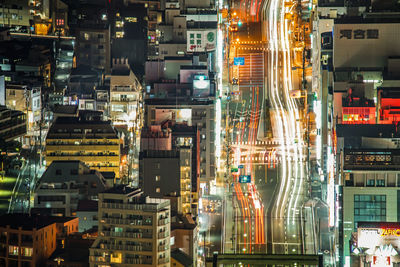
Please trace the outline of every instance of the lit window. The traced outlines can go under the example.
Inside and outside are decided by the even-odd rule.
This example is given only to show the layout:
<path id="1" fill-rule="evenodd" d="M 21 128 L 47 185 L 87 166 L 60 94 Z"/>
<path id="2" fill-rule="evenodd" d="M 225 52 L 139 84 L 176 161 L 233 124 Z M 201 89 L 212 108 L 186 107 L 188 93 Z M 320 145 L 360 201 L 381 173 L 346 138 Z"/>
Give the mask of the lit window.
<path id="1" fill-rule="evenodd" d="M 158 175 L 155 176 L 155 181 L 160 181 L 160 178 L 162 178 Z"/>
<path id="2" fill-rule="evenodd" d="M 18 255 L 19 248 L 16 246 L 9 246 L 9 255 Z"/>
<path id="3" fill-rule="evenodd" d="M 22 256 L 29 257 L 31 257 L 33 253 L 33 249 L 31 248 L 21 248 L 21 250 Z"/>
<path id="4" fill-rule="evenodd" d="M 158 193 L 160 193 L 160 188 L 158 186 L 156 189 L 157 194 Z"/>
<path id="5" fill-rule="evenodd" d="M 122 253 L 112 253 L 111 255 L 110 262 L 113 263 L 122 263 Z"/>
<path id="6" fill-rule="evenodd" d="M 90 38 L 89 34 L 88 33 L 84 33 L 84 38 L 85 40 L 89 40 Z"/>

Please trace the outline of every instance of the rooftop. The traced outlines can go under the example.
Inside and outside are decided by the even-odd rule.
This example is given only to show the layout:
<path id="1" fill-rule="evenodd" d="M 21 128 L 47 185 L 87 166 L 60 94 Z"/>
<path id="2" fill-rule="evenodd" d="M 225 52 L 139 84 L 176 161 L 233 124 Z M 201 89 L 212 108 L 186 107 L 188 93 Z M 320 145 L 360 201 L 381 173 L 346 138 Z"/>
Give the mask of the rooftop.
<path id="1" fill-rule="evenodd" d="M 71 217 L 48 216 L 38 215 L 33 215 L 31 216 L 27 214 L 15 214 L 5 214 L 0 216 L 0 227 L 5 227 L 10 226 L 11 229 L 18 229 L 20 226 L 24 230 L 40 229 L 50 225 L 54 223 L 64 223 L 77 218 Z"/>
<path id="2" fill-rule="evenodd" d="M 182 265 L 188 267 L 193 266 L 193 259 L 188 255 L 184 252 L 178 248 L 171 250 L 171 257 L 175 259 L 177 261 Z"/>

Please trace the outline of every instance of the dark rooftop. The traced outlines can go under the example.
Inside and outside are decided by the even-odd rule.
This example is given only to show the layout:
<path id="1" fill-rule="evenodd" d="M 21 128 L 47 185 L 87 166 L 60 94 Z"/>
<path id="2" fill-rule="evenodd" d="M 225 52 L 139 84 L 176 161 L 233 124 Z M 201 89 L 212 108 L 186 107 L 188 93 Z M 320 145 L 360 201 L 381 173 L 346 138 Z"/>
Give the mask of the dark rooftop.
<path id="1" fill-rule="evenodd" d="M 53 112 L 55 113 L 68 114 L 77 114 L 78 108 L 78 106 L 76 105 L 60 105 L 56 104 L 53 108 Z"/>
<path id="2" fill-rule="evenodd" d="M 141 192 L 141 190 L 137 188 L 132 187 L 128 185 L 126 185 L 120 184 L 122 185 L 118 185 L 111 188 L 102 192 L 102 193 L 113 194 L 128 194 L 136 192 Z"/>
<path id="3" fill-rule="evenodd" d="M 184 252 L 178 248 L 171 250 L 171 257 L 175 259 L 177 261 L 184 266 L 189 267 L 193 266 L 193 259 L 188 255 Z"/>
<path id="4" fill-rule="evenodd" d="M 80 200 L 78 203 L 77 211 L 98 211 L 98 201 L 94 200 Z"/>
<path id="5" fill-rule="evenodd" d="M 64 223 L 71 220 L 76 219 L 73 217 L 65 217 L 51 216 L 33 215 L 31 216 L 27 214 L 5 214 L 0 216 L 0 227 L 5 227 L 10 226 L 11 229 L 18 229 L 20 226 L 24 230 L 33 230 L 34 228 L 39 229 L 43 228 L 54 223 Z"/>
<path id="6" fill-rule="evenodd" d="M 337 133 L 337 137 L 372 137 L 391 138 L 399 136 L 399 134 L 396 130 L 396 126 L 391 124 L 337 124 L 336 129 Z"/>

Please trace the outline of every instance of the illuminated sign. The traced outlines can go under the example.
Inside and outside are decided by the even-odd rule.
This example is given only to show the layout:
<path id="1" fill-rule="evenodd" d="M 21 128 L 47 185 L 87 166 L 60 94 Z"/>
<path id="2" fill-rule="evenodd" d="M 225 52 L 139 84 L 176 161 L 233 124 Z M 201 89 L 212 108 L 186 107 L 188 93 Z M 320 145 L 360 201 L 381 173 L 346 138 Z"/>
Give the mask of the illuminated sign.
<path id="1" fill-rule="evenodd" d="M 395 228 L 391 229 L 381 229 L 381 236 L 400 236 L 400 229 L 398 228 Z"/>
<path id="2" fill-rule="evenodd" d="M 249 175 L 240 175 L 239 178 L 239 183 L 250 183 L 251 181 L 251 176 Z"/>
<path id="3" fill-rule="evenodd" d="M 342 29 L 344 30 L 340 30 L 340 39 L 344 38 L 349 39 L 379 39 L 379 30 L 377 29 L 369 29 L 365 30 L 359 29 L 354 30 L 348 29 Z"/>
<path id="4" fill-rule="evenodd" d="M 245 58 L 243 57 L 234 57 L 234 65 L 236 66 L 240 66 L 245 64 Z"/>

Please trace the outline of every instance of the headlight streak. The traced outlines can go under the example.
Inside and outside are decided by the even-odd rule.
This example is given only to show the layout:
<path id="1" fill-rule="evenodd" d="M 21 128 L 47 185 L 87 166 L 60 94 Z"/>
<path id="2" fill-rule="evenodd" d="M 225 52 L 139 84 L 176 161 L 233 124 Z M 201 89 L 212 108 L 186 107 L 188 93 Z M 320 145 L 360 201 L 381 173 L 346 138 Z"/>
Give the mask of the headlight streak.
<path id="1" fill-rule="evenodd" d="M 303 149 L 304 144 L 302 134 L 302 128 L 299 111 L 299 107 L 296 101 L 290 97 L 289 93 L 292 88 L 291 51 L 289 21 L 285 18 L 285 14 L 291 11 L 294 5 L 287 8 L 285 6 L 285 0 L 272 0 L 269 4 L 268 28 L 269 50 L 270 52 L 268 57 L 269 61 L 268 70 L 269 86 L 268 91 L 272 109 L 272 118 L 274 129 L 274 135 L 283 138 L 283 142 L 280 143 L 279 152 L 281 155 L 281 173 L 279 189 L 273 210 L 274 218 L 286 218 L 286 223 L 290 225 L 290 221 L 294 224 L 298 215 L 295 213 L 301 208 L 300 197 L 303 192 L 305 173 Z"/>

